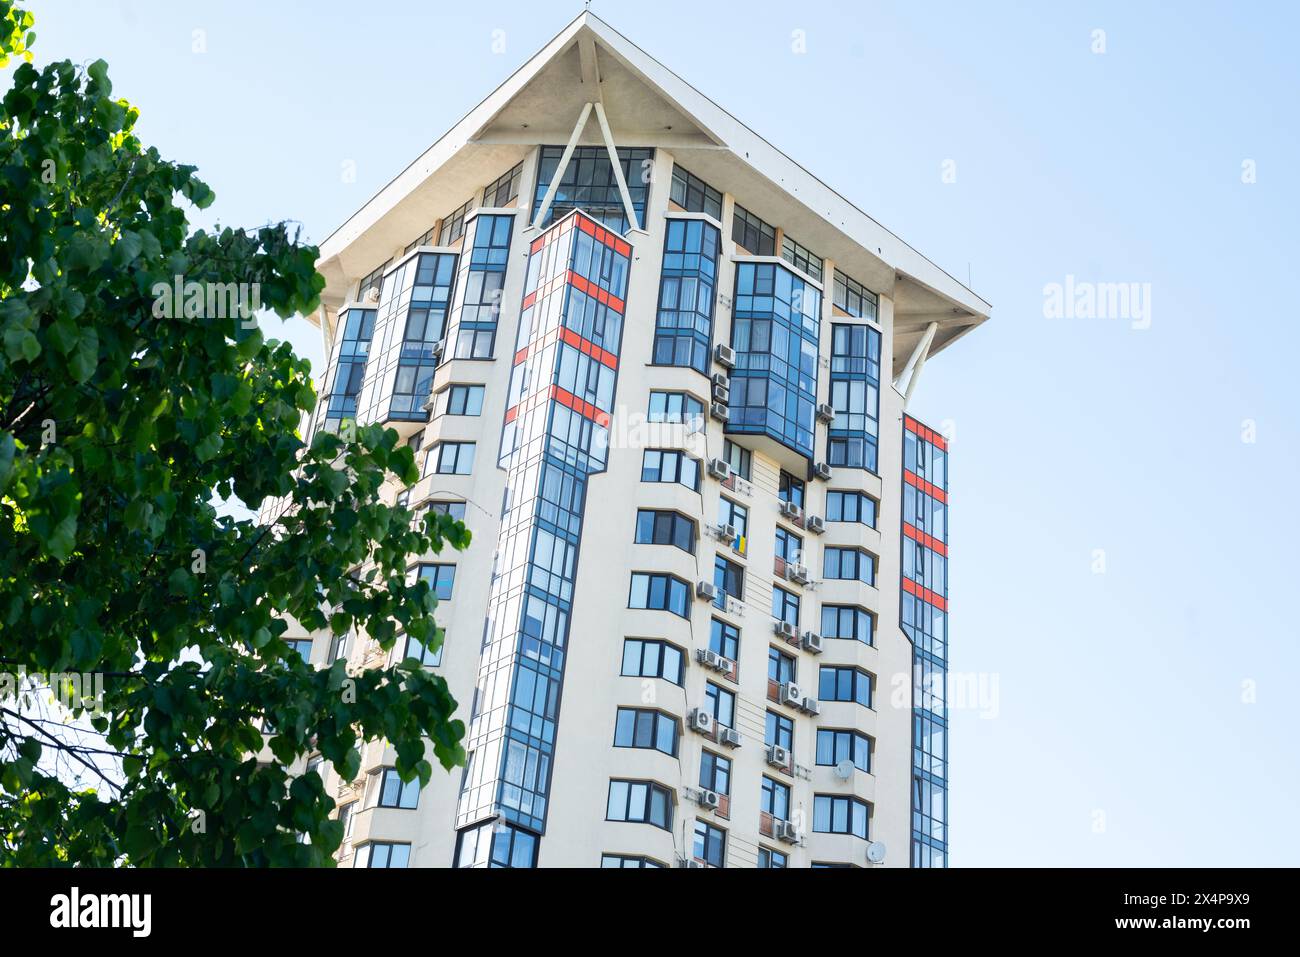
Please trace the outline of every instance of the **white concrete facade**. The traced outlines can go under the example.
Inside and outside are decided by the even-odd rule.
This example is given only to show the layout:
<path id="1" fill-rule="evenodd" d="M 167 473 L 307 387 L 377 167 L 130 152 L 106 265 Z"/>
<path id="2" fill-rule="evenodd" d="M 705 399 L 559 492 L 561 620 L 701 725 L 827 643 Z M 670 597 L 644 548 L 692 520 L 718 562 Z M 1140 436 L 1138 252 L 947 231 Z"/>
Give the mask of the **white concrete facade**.
<path id="1" fill-rule="evenodd" d="M 643 215 L 622 237 L 631 251 L 607 468 L 590 476 L 574 578 L 566 657 L 537 867 L 596 867 L 609 855 L 670 867 L 694 860 L 697 820 L 725 832 L 724 866 L 753 867 L 776 851 L 790 868 L 824 864 L 869 867 L 868 846 L 884 845 L 883 866 L 908 866 L 911 825 L 913 647 L 900 625 L 904 394 L 891 383 L 928 332 L 930 356 L 988 317 L 989 305 L 593 16 L 585 13 L 326 241 L 320 268 L 329 281 L 318 316 L 334 377 L 344 314 L 351 303 L 380 309 L 357 284 L 388 258 L 390 273 L 407 257 L 438 250 L 458 255 L 458 274 L 478 217 L 509 214 L 513 222 L 492 358 L 457 358 L 449 341 L 432 380 L 435 396 L 454 385 L 483 385 L 479 415 L 431 414 L 429 422 L 388 422 L 426 451 L 457 440 L 478 444 L 470 474 L 425 473 L 414 487 L 385 492 L 410 503 L 463 502 L 474 541 L 466 552 L 429 558 L 457 565 L 450 596 L 436 614 L 447 635 L 437 672 L 444 676 L 471 726 L 508 475 L 498 463 L 531 243 L 546 230 L 532 226 L 542 146 L 565 146 L 585 103 L 600 103 L 617 147 L 654 149 Z M 763 436 L 734 433 L 710 415 L 713 374 L 728 371 L 711 359 L 706 370 L 651 364 L 666 230 L 672 218 L 703 218 L 722 235 L 710 343 L 732 343 L 732 302 L 738 264 L 756 259 L 732 239 L 736 204 L 775 227 L 775 263 L 787 235 L 822 259 L 822 295 L 816 401 L 829 404 L 832 325 L 868 324 L 881 335 L 877 468 L 834 468 L 829 481 L 813 477 L 813 465 L 828 461 L 828 426 L 819 420 L 812 458 Z M 372 841 L 410 846 L 401 856 L 407 866 L 451 866 L 457 859 L 457 807 L 463 775 L 437 771 L 413 808 L 379 807 L 380 772 L 395 756 L 376 744 L 365 753 L 359 782 L 341 782 L 328 770 L 325 784 L 351 812 L 341 863 L 351 865 Z M 632 429 L 647 412 L 651 391 L 686 393 L 704 408 L 702 433 L 678 425 L 657 427 L 649 445 L 682 449 L 701 462 L 699 488 L 641 481 L 646 432 Z M 628 608 L 633 571 L 668 573 L 687 583 L 712 582 L 718 554 L 744 569 L 743 597 L 725 610 L 692 595 L 687 618 L 665 611 Z M 873 705 L 822 700 L 818 715 L 773 700 L 767 665 L 771 647 L 794 658 L 798 686 L 815 699 L 823 666 L 855 667 L 874 678 Z M 770 595 L 777 583 L 802 599 L 798 632 L 818 632 L 824 603 L 865 607 L 874 620 L 874 640 L 826 639 L 819 654 L 775 635 Z M 777 486 L 782 469 L 805 482 L 804 516 L 826 516 L 827 491 L 861 491 L 876 503 L 875 523 L 828 522 L 822 535 L 782 516 Z M 606 820 L 611 780 L 651 781 L 667 789 L 673 807 L 669 826 Z M 619 708 L 656 709 L 678 724 L 676 753 L 614 745 Z M 621 674 L 625 639 L 664 640 L 686 658 L 681 682 Z M 736 748 L 688 729 L 689 712 L 702 706 L 708 681 L 735 695 Z M 872 740 L 870 772 L 816 763 L 817 729 L 856 730 Z M 695 525 L 694 550 L 635 542 L 638 508 L 677 512 Z M 817 796 L 853 797 L 871 807 L 868 834 L 829 833 L 813 827 Z M 697 661 L 716 616 L 740 631 L 734 681 Z M 722 195 L 720 217 L 683 209 L 670 200 L 673 169 L 683 167 Z M 874 561 L 874 583 L 824 579 L 824 551 L 830 545 L 861 549 Z M 699 784 L 705 750 L 732 761 L 726 812 L 703 806 Z M 781 528 L 801 536 L 810 582 L 796 585 L 776 572 L 776 535 Z M 714 533 L 722 496 L 748 509 L 747 550 L 741 558 Z M 877 295 L 875 317 L 850 315 L 831 303 L 837 269 Z M 793 722 L 792 767 L 781 771 L 768 764 L 765 736 L 769 711 Z M 788 788 L 793 840 L 782 838 L 760 808 L 765 776 Z M 726 439 L 753 454 L 750 476 L 726 486 L 706 472 L 709 460 L 723 456 Z M 384 403 L 394 384 L 371 348 L 358 406 Z M 518 193 L 503 206 L 485 210 L 484 188 L 519 164 Z M 362 635 L 348 646 L 349 667 L 363 668 L 383 659 Z M 468 201 L 466 235 L 438 246 L 440 228 Z M 455 284 L 445 329 L 455 328 L 464 305 L 465 287 Z M 600 147 L 603 134 L 594 114 L 577 142 Z M 330 661 L 332 641 L 312 636 L 312 661 Z M 407 246 L 432 227 L 432 238 L 407 253 Z M 335 383 L 324 381 L 322 411 Z"/>

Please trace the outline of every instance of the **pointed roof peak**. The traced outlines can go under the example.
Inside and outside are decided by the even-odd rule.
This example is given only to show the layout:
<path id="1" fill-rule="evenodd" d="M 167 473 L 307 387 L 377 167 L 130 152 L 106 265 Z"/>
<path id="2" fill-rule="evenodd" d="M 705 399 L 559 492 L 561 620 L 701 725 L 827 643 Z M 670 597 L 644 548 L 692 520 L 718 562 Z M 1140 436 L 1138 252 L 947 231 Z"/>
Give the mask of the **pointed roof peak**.
<path id="1" fill-rule="evenodd" d="M 937 349 L 985 319 L 992 308 L 987 302 L 634 43 L 587 7 L 323 242 L 321 268 L 334 288 L 371 270 L 389 253 L 379 235 L 402 228 L 417 237 L 436 218 L 461 205 L 483 182 L 485 172 L 507 169 L 539 144 L 564 144 L 586 103 L 601 103 L 617 145 L 664 148 L 694 174 L 732 194 L 750 211 L 778 225 L 874 291 L 893 297 L 896 284 L 916 303 L 916 311 L 950 316 L 936 342 Z M 588 124 L 579 142 L 593 145 L 602 142 L 597 124 Z M 898 296 L 898 325 L 906 327 L 905 296 Z"/>

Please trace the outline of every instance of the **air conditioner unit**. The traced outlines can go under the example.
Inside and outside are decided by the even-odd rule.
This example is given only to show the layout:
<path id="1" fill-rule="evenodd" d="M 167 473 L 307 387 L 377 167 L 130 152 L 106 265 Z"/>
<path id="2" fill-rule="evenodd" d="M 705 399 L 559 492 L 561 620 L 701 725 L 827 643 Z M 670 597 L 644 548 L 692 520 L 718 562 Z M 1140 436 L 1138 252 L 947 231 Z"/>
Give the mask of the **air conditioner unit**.
<path id="1" fill-rule="evenodd" d="M 704 869 L 707 865 L 703 862 L 690 858 L 678 858 L 678 867 L 690 869 Z"/>
<path id="2" fill-rule="evenodd" d="M 720 365 L 729 369 L 734 367 L 735 361 L 735 352 L 730 346 L 720 343 L 715 346 L 714 355 L 715 361 Z"/>
<path id="3" fill-rule="evenodd" d="M 734 728 L 719 727 L 718 740 L 722 745 L 733 748 L 737 748 L 741 746 L 742 739 L 740 734 Z"/>
<path id="4" fill-rule="evenodd" d="M 726 524 L 717 527 L 717 534 L 719 539 L 728 545 L 732 543 L 738 538 L 738 531 L 734 525 Z"/>
<path id="5" fill-rule="evenodd" d="M 697 597 L 710 601 L 716 600 L 718 595 L 718 588 L 714 583 L 702 580 L 697 583 L 696 590 Z"/>
<path id="6" fill-rule="evenodd" d="M 714 383 L 712 390 L 712 397 L 714 401 L 721 403 L 727 403 L 729 400 L 729 387 Z"/>
<path id="7" fill-rule="evenodd" d="M 786 682 L 779 687 L 778 696 L 779 704 L 801 707 L 804 699 L 802 692 L 798 685 L 793 682 Z"/>
<path id="8" fill-rule="evenodd" d="M 434 360 L 441 359 L 444 351 L 444 341 L 438 341 L 430 344 L 430 352 Z"/>
<path id="9" fill-rule="evenodd" d="M 806 584 L 810 581 L 809 571 L 806 565 L 795 563 L 787 563 L 785 568 L 787 579 L 800 584 Z"/>
<path id="10" fill-rule="evenodd" d="M 727 405 L 717 402 L 712 402 L 710 409 L 710 414 L 712 418 L 725 423 L 729 421 L 729 410 Z"/>
<path id="11" fill-rule="evenodd" d="M 705 789 L 699 789 L 697 796 L 697 802 L 702 808 L 715 809 L 720 806 L 720 796 L 717 792 Z"/>
<path id="12" fill-rule="evenodd" d="M 789 639 L 794 638 L 797 634 L 795 626 L 791 623 L 786 621 L 776 620 L 773 625 L 774 633 L 784 638 Z"/>
<path id="13" fill-rule="evenodd" d="M 768 764 L 775 767 L 785 768 L 790 766 L 790 755 L 788 749 L 778 745 L 769 745 L 766 749 L 765 757 Z"/>
<path id="14" fill-rule="evenodd" d="M 801 709 L 810 715 L 820 715 L 820 706 L 818 700 L 809 696 L 804 698 L 800 703 Z"/>
<path id="15" fill-rule="evenodd" d="M 832 471 L 830 466 L 826 463 L 817 463 L 815 470 L 816 478 L 825 481 L 830 481 L 832 477 Z"/>
<path id="16" fill-rule="evenodd" d="M 713 458 L 708 461 L 708 474 L 712 477 L 724 481 L 730 478 L 731 474 L 731 468 L 728 462 L 719 458 Z"/>
<path id="17" fill-rule="evenodd" d="M 712 714 L 702 709 L 697 708 L 689 712 L 687 722 L 690 729 L 701 733 L 707 734 L 712 733 L 714 726 L 714 719 Z"/>
<path id="18" fill-rule="evenodd" d="M 787 500 L 780 503 L 780 511 L 782 516 L 793 519 L 797 519 L 802 515 L 801 510 L 796 503 Z"/>
<path id="19" fill-rule="evenodd" d="M 719 387 L 729 390 L 730 386 L 729 381 L 729 377 L 723 373 L 715 373 L 712 377 L 712 383 L 715 387 Z"/>
<path id="20" fill-rule="evenodd" d="M 731 668 L 731 664 L 730 660 L 709 649 L 697 649 L 696 654 L 696 658 L 697 662 L 713 670 L 721 672 L 729 672 Z"/>
<path id="21" fill-rule="evenodd" d="M 373 286 L 367 289 L 365 296 L 365 302 L 371 304 L 378 303 L 380 298 L 380 289 Z"/>
<path id="22" fill-rule="evenodd" d="M 788 821 L 775 821 L 775 835 L 777 839 L 786 843 L 794 844 L 798 842 L 798 833 L 793 823 Z"/>
<path id="23" fill-rule="evenodd" d="M 836 414 L 834 409 L 830 404 L 822 403 L 817 406 L 817 415 L 820 420 L 824 422 L 829 423 L 833 421 Z"/>
<path id="24" fill-rule="evenodd" d="M 821 516 L 811 515 L 806 518 L 805 527 L 810 533 L 817 534 L 823 534 L 825 531 L 825 521 Z"/>
<path id="25" fill-rule="evenodd" d="M 820 654 L 824 651 L 822 637 L 817 633 L 810 631 L 805 631 L 802 637 L 801 645 L 804 649 L 815 654 Z"/>

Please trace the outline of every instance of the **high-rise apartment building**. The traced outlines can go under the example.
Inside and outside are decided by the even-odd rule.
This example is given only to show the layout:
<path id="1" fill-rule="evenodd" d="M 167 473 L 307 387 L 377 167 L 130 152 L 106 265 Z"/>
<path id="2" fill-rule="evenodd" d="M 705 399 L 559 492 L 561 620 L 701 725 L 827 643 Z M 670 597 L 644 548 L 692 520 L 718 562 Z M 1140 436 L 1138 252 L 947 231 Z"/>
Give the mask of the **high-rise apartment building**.
<path id="1" fill-rule="evenodd" d="M 402 785 L 380 743 L 367 748 L 357 782 L 327 778 L 347 825 L 341 863 L 358 866 L 944 866 L 947 856 L 946 671 L 947 444 L 903 411 L 928 358 L 988 317 L 988 304 L 590 13 L 573 22 L 322 244 L 323 303 L 317 315 L 328 359 L 312 431 L 354 420 L 387 424 L 417 449 L 421 480 L 385 493 L 416 510 L 442 509 L 464 519 L 475 537 L 465 553 L 443 553 L 412 569 L 435 587 L 446 643 L 434 652 L 400 638 L 394 656 L 414 656 L 446 676 L 468 728 L 464 771 Z M 301 635 L 320 664 L 344 654 L 355 669 L 383 660 L 369 639 Z"/>

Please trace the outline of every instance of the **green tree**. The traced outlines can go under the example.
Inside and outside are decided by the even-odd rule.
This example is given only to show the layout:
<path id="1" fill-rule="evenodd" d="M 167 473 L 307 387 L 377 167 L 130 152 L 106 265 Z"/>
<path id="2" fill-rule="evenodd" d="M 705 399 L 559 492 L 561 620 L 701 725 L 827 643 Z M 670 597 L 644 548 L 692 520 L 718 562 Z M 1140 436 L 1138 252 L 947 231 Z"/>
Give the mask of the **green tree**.
<path id="1" fill-rule="evenodd" d="M 338 636 L 358 628 L 389 649 L 399 630 L 436 648 L 443 638 L 433 619 L 436 599 L 425 583 L 408 584 L 407 565 L 423 554 L 469 543 L 463 524 L 434 514 L 413 528 L 408 510 L 379 503 L 384 478 L 417 479 L 414 457 L 392 431 L 370 426 L 304 441 L 296 430 L 315 400 L 307 363 L 240 315 L 223 317 L 167 300 L 178 279 L 206 290 L 238 283 L 283 318 L 313 310 L 324 284 L 314 267 L 318 252 L 279 226 L 191 231 L 185 209 L 210 205 L 214 195 L 190 167 L 168 162 L 133 133 L 137 110 L 112 96 L 106 64 L 31 66 L 31 16 L 0 0 L 0 58 L 20 57 L 0 120 L 0 673 L 97 673 L 105 683 L 99 712 L 78 707 L 61 729 L 11 697 L 0 701 L 0 865 L 328 865 L 342 834 L 318 774 L 288 775 L 288 763 L 317 751 L 347 779 L 358 774 L 360 743 L 385 738 L 395 749 L 402 778 L 429 781 L 432 756 L 447 769 L 464 761 L 462 726 L 445 683 L 412 660 L 348 676 L 341 661 L 317 670 L 285 642 L 287 617 Z M 221 513 L 213 502 L 232 496 L 252 504 L 274 497 L 290 506 L 277 521 L 263 525 Z M 266 743 L 277 761 L 257 761 Z"/>

